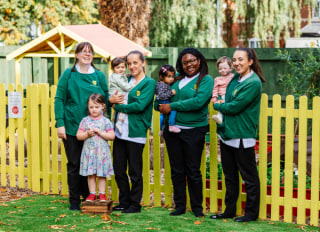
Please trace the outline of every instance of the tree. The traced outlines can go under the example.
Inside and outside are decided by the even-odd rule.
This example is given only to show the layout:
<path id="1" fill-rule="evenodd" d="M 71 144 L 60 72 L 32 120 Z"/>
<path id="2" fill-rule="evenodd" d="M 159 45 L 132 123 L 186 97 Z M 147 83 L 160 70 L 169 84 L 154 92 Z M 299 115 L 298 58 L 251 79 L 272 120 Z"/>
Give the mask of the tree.
<path id="1" fill-rule="evenodd" d="M 244 19 L 249 17 L 252 25 L 253 23 L 253 36 L 256 38 L 261 40 L 263 45 L 267 46 L 268 37 L 274 37 L 274 46 L 279 48 L 280 44 L 280 36 L 283 35 L 285 39 L 290 37 L 290 32 L 293 31 L 295 37 L 300 36 L 301 22 L 301 11 L 302 7 L 307 6 L 309 9 L 309 20 L 311 16 L 312 7 L 316 5 L 314 0 L 242 0 L 235 0 L 227 5 L 230 6 L 231 4 L 234 12 L 233 18 L 235 22 L 237 20 L 240 18 Z"/>
<path id="2" fill-rule="evenodd" d="M 40 29 L 42 33 L 47 31 L 58 25 L 60 23 L 64 25 L 69 24 L 81 24 L 97 22 L 98 11 L 96 8 L 94 0 L 79 0 L 75 1 L 69 0 L 13 0 L 0 0 L 0 40 L 4 41 L 7 45 L 20 43 L 30 39 L 30 31 L 32 26 L 35 26 Z"/>
<path id="3" fill-rule="evenodd" d="M 207 0 L 182 0 L 178 1 L 170 0 L 153 0 L 152 15 L 150 22 L 150 37 L 152 46 L 184 46 L 207 47 L 218 47 L 222 40 L 217 41 L 217 30 L 224 21 L 223 7 L 222 9 L 223 0 L 218 0 L 218 2 L 221 7 L 217 10 L 217 1 Z M 220 23 L 217 28 L 218 19 L 220 19 Z"/>
<path id="4" fill-rule="evenodd" d="M 100 13 L 101 19 L 101 23 L 129 39 L 145 47 L 149 46 L 149 22 L 151 10 L 151 0 L 97 0 L 98 8 Z"/>

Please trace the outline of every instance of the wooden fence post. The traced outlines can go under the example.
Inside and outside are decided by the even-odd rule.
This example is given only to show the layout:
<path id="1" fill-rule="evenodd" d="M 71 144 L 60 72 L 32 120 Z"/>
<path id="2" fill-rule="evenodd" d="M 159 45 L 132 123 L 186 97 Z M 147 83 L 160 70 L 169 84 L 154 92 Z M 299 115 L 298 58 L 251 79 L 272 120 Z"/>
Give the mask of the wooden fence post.
<path id="1" fill-rule="evenodd" d="M 24 188 L 25 186 L 24 172 L 25 158 L 25 152 L 24 154 L 25 148 L 24 127 L 24 110 L 22 109 L 23 117 L 17 119 L 17 123 L 18 129 L 17 128 L 18 144 L 18 173 L 17 171 L 18 179 L 18 184 L 19 188 Z M 17 87 L 17 92 L 21 92 L 22 108 L 25 108 L 24 107 L 24 95 L 23 86 L 19 84 Z"/>
<path id="2" fill-rule="evenodd" d="M 301 96 L 299 99 L 299 134 L 298 165 L 298 196 L 297 219 L 297 223 L 299 224 L 303 224 L 305 223 L 306 199 L 306 174 L 307 148 L 307 120 L 308 104 L 308 100 L 306 96 Z"/>
<path id="3" fill-rule="evenodd" d="M 0 144 L 1 164 L 1 169 L 0 167 L 1 173 L 1 186 L 5 186 L 4 187 L 7 185 L 6 168 L 6 121 L 6 97 L 5 86 L 2 82 L 0 85 Z"/>
<path id="4" fill-rule="evenodd" d="M 9 177 L 10 187 L 16 187 L 15 165 L 15 134 L 16 124 L 15 126 L 16 119 L 12 118 L 9 118 Z M 10 92 L 14 92 L 14 86 L 13 84 L 9 84 L 8 90 L 8 94 Z"/>
<path id="5" fill-rule="evenodd" d="M 49 84 L 39 84 L 40 90 L 40 111 L 41 109 L 40 116 L 41 120 L 40 121 L 40 132 L 41 150 L 40 161 L 41 161 L 40 165 L 42 173 L 41 186 L 42 191 L 46 192 L 50 192 L 50 182 L 49 178 L 50 166 L 50 139 L 49 130 L 50 126 L 49 117 L 49 109 L 50 104 L 49 99 Z"/>
<path id="6" fill-rule="evenodd" d="M 159 134 L 160 130 L 160 112 L 158 111 L 153 110 L 153 161 L 153 172 L 154 194 L 154 205 L 157 206 L 161 206 L 161 167 L 160 138 Z"/>
<path id="7" fill-rule="evenodd" d="M 58 176 L 59 172 L 58 161 L 58 144 L 57 129 L 55 126 L 56 122 L 55 120 L 54 105 L 54 101 L 56 93 L 57 86 L 51 86 L 51 95 L 50 102 L 51 122 L 51 151 L 52 161 L 51 159 L 52 164 L 52 168 L 51 172 L 52 172 L 51 178 L 52 184 L 52 193 L 57 194 L 59 193 L 59 180 Z M 61 152 L 60 155 L 61 157 Z"/>
<path id="8" fill-rule="evenodd" d="M 292 206 L 293 176 L 293 169 L 294 139 L 294 110 L 295 112 L 294 105 L 294 97 L 289 95 L 286 99 L 286 126 L 285 135 L 286 133 L 285 142 L 285 149 L 286 147 L 285 154 L 285 180 L 284 191 L 285 189 L 284 196 L 284 203 L 287 207 L 284 208 L 284 221 L 287 222 L 291 222 L 292 220 Z"/>
<path id="9" fill-rule="evenodd" d="M 261 100 L 260 111 L 259 135 L 259 167 L 260 189 L 260 208 L 259 217 L 262 218 L 266 218 L 267 214 L 267 198 L 266 200 L 267 192 L 267 150 L 268 128 L 268 97 L 266 94 L 262 94 Z"/>
<path id="10" fill-rule="evenodd" d="M 31 169 L 32 176 L 31 174 L 32 184 L 32 190 L 36 192 L 40 192 L 40 154 L 39 146 L 40 148 L 39 139 L 39 92 L 38 87 L 35 83 L 31 85 L 30 94 L 30 110 L 31 110 L 30 114 L 31 128 L 30 127 L 31 133 L 31 164 L 32 170 Z"/>

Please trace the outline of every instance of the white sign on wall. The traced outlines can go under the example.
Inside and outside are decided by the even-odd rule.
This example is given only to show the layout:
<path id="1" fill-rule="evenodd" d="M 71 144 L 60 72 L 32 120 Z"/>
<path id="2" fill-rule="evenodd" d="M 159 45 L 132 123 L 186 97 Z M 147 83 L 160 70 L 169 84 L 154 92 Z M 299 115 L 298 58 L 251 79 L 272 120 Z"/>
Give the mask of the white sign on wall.
<path id="1" fill-rule="evenodd" d="M 22 100 L 21 96 L 21 92 L 8 92 L 8 114 L 9 118 L 23 118 Z"/>

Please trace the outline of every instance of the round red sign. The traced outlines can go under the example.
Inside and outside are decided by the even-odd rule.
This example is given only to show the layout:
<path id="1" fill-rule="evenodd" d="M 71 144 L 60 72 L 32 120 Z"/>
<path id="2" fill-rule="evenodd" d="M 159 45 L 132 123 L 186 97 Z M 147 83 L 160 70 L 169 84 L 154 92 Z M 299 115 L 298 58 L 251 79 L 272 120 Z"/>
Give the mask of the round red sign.
<path id="1" fill-rule="evenodd" d="M 19 110 L 17 106 L 13 106 L 15 107 L 12 107 L 12 110 L 13 114 L 18 114 Z"/>

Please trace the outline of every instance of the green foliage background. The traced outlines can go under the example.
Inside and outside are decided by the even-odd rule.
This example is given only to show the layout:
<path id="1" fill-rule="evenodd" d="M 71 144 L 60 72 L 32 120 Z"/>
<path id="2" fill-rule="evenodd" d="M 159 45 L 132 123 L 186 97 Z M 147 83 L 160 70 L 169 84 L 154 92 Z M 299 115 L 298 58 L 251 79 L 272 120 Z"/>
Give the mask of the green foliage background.
<path id="1" fill-rule="evenodd" d="M 98 22 L 97 20 L 99 13 L 96 6 L 96 2 L 92 0 L 77 0 L 75 1 L 67 0 L 0 0 L 0 41 L 4 41 L 6 45 L 17 44 L 22 41 L 29 40 L 28 34 L 29 28 L 33 22 L 40 27 L 42 32 L 45 32 L 56 26 L 60 23 L 64 25 L 71 24 L 81 24 Z"/>

